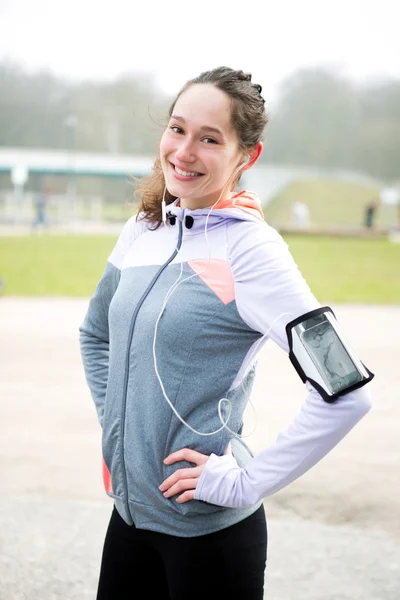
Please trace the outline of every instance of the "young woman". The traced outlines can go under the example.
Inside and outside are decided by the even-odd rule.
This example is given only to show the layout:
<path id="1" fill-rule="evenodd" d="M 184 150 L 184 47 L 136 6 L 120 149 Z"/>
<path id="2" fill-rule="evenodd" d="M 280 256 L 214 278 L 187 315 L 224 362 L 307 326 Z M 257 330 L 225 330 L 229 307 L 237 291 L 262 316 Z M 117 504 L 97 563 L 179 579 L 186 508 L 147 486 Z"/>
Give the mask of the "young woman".
<path id="1" fill-rule="evenodd" d="M 370 409 L 368 386 L 348 391 L 330 402 L 318 386 L 306 381 L 307 395 L 296 417 L 273 443 L 254 457 L 241 438 L 242 418 L 254 381 L 256 356 L 269 337 L 288 353 L 289 347 L 286 324 L 320 307 L 279 234 L 265 223 L 257 196 L 253 192 L 236 190 L 241 172 L 252 167 L 260 157 L 267 118 L 260 86 L 251 82 L 251 75 L 221 66 L 188 82 L 171 105 L 169 123 L 163 135 L 152 174 L 140 182 L 140 210 L 125 225 L 94 293 L 80 331 L 81 350 L 86 377 L 103 431 L 103 470 L 105 489 L 115 502 L 104 545 L 97 600 L 120 600 L 137 597 L 178 600 L 191 598 L 259 600 L 263 599 L 267 538 L 263 499 L 298 478 L 325 456 Z"/>

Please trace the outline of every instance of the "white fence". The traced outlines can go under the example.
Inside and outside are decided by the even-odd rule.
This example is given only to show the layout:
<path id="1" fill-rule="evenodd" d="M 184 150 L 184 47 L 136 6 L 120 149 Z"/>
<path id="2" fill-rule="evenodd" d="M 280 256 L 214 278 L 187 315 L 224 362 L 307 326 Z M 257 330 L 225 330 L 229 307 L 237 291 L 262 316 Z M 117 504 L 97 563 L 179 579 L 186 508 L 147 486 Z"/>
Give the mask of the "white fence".
<path id="1" fill-rule="evenodd" d="M 103 211 L 104 207 L 102 198 L 99 196 L 70 197 L 66 195 L 48 195 L 45 200 L 45 203 L 42 209 L 42 216 L 44 220 L 43 225 L 57 225 L 70 224 L 79 221 L 88 220 L 100 222 L 104 219 Z M 38 202 L 40 199 L 40 194 L 34 193 L 19 193 L 10 191 L 0 192 L 0 223 L 4 224 L 25 225 L 29 224 L 34 225 L 41 221 L 38 206 Z"/>

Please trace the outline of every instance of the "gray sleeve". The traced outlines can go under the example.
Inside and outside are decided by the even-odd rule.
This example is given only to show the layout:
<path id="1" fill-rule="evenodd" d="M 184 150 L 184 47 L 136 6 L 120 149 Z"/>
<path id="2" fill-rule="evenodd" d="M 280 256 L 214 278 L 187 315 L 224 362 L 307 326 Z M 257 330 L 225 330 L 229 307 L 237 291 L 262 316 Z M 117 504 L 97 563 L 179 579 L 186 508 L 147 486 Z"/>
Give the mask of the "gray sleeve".
<path id="1" fill-rule="evenodd" d="M 148 225 L 145 221 L 138 221 L 135 214 L 125 224 L 116 244 L 110 255 L 104 272 L 89 303 L 88 309 L 83 322 L 79 329 L 80 351 L 87 383 L 96 407 L 99 422 L 102 426 L 105 399 L 108 381 L 109 359 L 109 325 L 108 316 L 110 303 L 118 286 L 124 258 L 131 248 L 133 243 L 146 229 Z"/>
<path id="2" fill-rule="evenodd" d="M 120 277 L 120 270 L 109 261 L 90 301 L 84 320 L 79 329 L 79 335 L 80 349 L 86 380 L 96 407 L 99 422 L 102 426 L 105 398 L 108 380 L 109 356 L 109 337 L 108 314 L 109 306 L 118 285 Z"/>

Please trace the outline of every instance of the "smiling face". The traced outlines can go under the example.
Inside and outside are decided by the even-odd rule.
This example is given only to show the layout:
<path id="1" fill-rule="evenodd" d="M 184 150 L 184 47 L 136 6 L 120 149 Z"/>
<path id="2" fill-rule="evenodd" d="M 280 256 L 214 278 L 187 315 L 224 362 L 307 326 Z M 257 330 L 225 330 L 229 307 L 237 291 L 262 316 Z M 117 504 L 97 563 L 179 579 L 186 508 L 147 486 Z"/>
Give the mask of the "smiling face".
<path id="1" fill-rule="evenodd" d="M 195 84 L 188 88 L 177 100 L 169 124 L 162 137 L 160 145 L 160 158 L 167 189 L 174 196 L 180 198 L 181 206 L 193 209 L 210 206 L 217 201 L 227 181 L 231 180 L 225 190 L 230 191 L 236 169 L 243 161 L 243 153 L 240 149 L 237 134 L 231 122 L 231 98 L 212 84 Z"/>

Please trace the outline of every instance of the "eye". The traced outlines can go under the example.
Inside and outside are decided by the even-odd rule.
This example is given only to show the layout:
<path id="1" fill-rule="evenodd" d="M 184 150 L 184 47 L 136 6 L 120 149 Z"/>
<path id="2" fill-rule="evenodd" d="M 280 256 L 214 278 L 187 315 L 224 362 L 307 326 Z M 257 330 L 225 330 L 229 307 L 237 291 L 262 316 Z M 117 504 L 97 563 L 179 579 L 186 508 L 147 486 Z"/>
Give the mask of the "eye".
<path id="1" fill-rule="evenodd" d="M 183 131 L 181 127 L 174 125 L 169 128 L 175 133 L 180 134 L 184 133 L 183 132 Z"/>
<path id="2" fill-rule="evenodd" d="M 206 137 L 202 139 L 204 140 L 202 141 L 204 141 L 208 144 L 218 144 L 218 142 L 214 139 L 210 137 Z"/>

